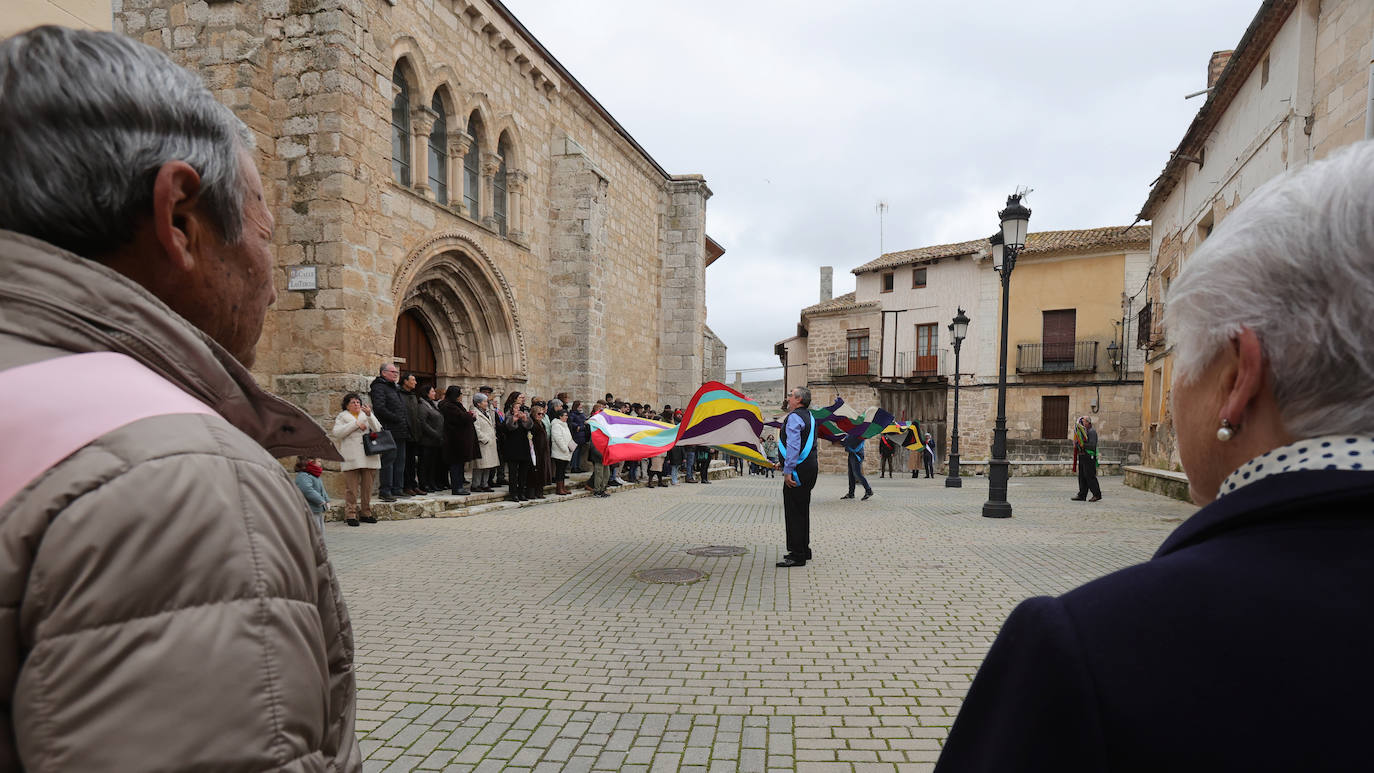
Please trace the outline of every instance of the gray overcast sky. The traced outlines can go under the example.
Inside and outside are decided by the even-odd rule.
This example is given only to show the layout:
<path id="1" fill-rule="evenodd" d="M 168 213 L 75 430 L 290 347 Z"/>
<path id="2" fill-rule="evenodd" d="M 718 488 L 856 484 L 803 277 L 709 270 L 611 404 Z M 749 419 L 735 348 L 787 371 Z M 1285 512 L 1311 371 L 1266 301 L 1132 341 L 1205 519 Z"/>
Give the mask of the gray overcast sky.
<path id="1" fill-rule="evenodd" d="M 636 0 L 505 0 L 513 12 L 669 173 L 702 173 L 715 194 L 708 204 L 708 231 L 728 252 L 707 273 L 708 323 L 729 347 L 728 369 L 778 365 L 772 344 L 793 334 L 800 308 L 818 301 L 818 266 L 834 265 L 836 295 L 853 290 L 852 268 L 879 255 L 878 200 L 886 200 L 885 251 L 978 238 L 994 232 L 997 212 L 1017 185 L 1031 186 L 1032 231 L 1129 225 L 1203 99 L 1182 97 L 1203 88 L 1211 51 L 1234 48 L 1259 6 L 1259 0 L 1041 0 L 952 2 L 873 0 L 701 0 L 674 4 Z M 776 371 L 746 375 L 746 380 L 781 377 Z"/>

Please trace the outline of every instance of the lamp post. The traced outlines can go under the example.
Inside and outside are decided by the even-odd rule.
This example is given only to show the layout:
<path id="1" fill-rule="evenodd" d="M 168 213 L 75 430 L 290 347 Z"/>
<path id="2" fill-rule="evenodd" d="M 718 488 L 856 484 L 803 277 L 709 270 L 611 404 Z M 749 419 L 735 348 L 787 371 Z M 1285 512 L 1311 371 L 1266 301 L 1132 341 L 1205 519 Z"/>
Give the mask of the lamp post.
<path id="1" fill-rule="evenodd" d="M 999 214 L 1002 230 L 992 238 L 992 254 L 994 266 L 1001 278 L 1002 296 L 997 414 L 995 422 L 992 450 L 992 457 L 989 461 L 989 498 L 982 508 L 982 516 L 993 518 L 1007 518 L 1012 516 L 1012 508 L 1007 500 L 1009 465 L 1006 453 L 1006 409 L 1009 297 L 1010 279 L 1018 255 L 1026 243 L 1028 222 L 1032 212 L 1021 203 L 1022 194 L 1013 194 L 1007 198 L 1007 206 Z"/>
<path id="2" fill-rule="evenodd" d="M 962 308 L 958 308 L 957 314 L 948 328 L 952 334 L 955 356 L 954 385 L 954 409 L 953 430 L 951 436 L 951 449 L 949 457 L 949 474 L 945 482 L 945 487 L 962 488 L 962 480 L 960 476 L 959 437 L 958 429 L 959 407 L 959 394 L 960 352 L 962 342 L 966 336 L 969 320 Z"/>

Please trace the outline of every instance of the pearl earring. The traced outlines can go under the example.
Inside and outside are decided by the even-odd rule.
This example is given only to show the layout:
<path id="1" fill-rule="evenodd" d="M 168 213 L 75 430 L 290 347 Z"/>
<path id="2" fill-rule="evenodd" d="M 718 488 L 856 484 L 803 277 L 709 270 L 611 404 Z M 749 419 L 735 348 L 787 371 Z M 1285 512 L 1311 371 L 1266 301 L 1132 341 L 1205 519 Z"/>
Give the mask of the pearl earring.
<path id="1" fill-rule="evenodd" d="M 1218 440 L 1222 442 L 1227 442 L 1233 437 L 1235 430 L 1227 419 L 1221 419 L 1221 426 L 1217 431 L 1216 435 Z"/>

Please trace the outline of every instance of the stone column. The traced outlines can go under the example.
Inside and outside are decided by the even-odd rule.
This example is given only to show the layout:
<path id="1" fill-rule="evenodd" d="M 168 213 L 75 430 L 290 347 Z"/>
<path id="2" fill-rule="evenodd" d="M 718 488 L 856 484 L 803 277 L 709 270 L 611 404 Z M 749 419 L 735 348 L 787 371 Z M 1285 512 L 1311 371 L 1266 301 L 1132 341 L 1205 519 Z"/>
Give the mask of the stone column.
<path id="1" fill-rule="evenodd" d="M 674 405 L 685 404 L 698 386 L 708 364 L 705 360 L 706 315 L 705 300 L 705 227 L 706 201 L 712 194 L 701 175 L 675 175 L 665 184 L 662 195 L 661 284 L 661 307 L 658 326 L 659 348 L 658 377 L 658 394 L 663 401 Z"/>
<path id="2" fill-rule="evenodd" d="M 524 241 L 525 237 L 523 226 L 522 205 L 524 192 L 529 175 L 521 170 L 507 170 L 507 178 L 508 203 L 507 210 L 507 237 L 517 241 Z"/>
<path id="3" fill-rule="evenodd" d="M 606 334 L 604 320 L 608 307 L 602 293 L 608 279 L 603 259 L 608 242 L 608 180 L 587 156 L 583 148 L 570 138 L 564 136 L 553 143 L 550 188 L 550 237 L 548 282 L 555 299 L 548 318 L 547 333 L 552 344 L 548 372 L 559 375 L 560 383 L 573 394 L 594 397 L 605 393 L 607 381 Z"/>
<path id="4" fill-rule="evenodd" d="M 429 138 L 439 114 L 428 106 L 418 106 L 412 109 L 411 118 L 412 142 L 412 186 L 418 193 L 432 199 L 434 195 L 428 181 L 428 158 Z"/>
<path id="5" fill-rule="evenodd" d="M 447 137 L 447 146 L 449 161 L 448 174 L 450 197 L 450 205 L 465 211 L 465 186 L 466 176 L 464 166 L 464 159 L 473 141 L 471 136 L 461 131 L 449 131 Z M 474 217 L 475 213 L 468 213 Z"/>
<path id="6" fill-rule="evenodd" d="M 495 153 L 485 153 L 481 159 L 481 189 L 480 193 L 481 211 L 486 214 L 481 218 L 481 223 L 488 228 L 495 229 L 495 220 L 493 214 L 494 178 L 500 166 L 501 156 Z"/>

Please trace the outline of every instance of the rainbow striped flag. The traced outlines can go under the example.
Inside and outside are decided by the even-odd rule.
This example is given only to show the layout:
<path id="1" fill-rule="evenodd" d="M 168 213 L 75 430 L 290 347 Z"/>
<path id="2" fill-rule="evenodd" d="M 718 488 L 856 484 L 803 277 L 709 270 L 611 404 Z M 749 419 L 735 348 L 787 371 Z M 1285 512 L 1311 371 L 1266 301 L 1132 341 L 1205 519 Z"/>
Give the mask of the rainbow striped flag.
<path id="1" fill-rule="evenodd" d="M 767 465 L 772 464 L 761 452 L 760 436 L 763 424 L 759 407 L 743 395 L 718 382 L 708 382 L 700 387 L 685 409 L 681 424 L 676 425 L 605 410 L 588 419 L 592 440 L 606 465 L 639 460 L 665 453 L 675 446 L 711 446 L 723 452 Z"/>
<path id="2" fill-rule="evenodd" d="M 910 450 L 918 451 L 924 448 L 919 423 L 898 421 L 888 411 L 875 407 L 861 413 L 849 406 L 839 397 L 832 405 L 821 408 L 812 408 L 811 412 L 816 421 L 818 434 L 822 439 L 852 447 L 878 435 L 889 435 L 900 436 L 899 444 Z M 772 421 L 765 425 L 782 429 L 781 421 Z"/>

